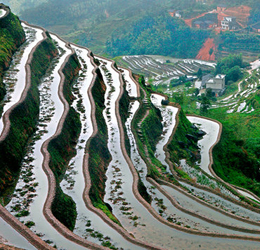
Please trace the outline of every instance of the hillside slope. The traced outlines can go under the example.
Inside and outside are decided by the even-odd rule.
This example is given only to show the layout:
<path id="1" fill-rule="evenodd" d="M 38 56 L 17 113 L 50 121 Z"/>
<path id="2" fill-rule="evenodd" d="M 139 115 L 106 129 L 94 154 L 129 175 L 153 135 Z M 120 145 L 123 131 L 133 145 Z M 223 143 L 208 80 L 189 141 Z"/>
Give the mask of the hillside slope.
<path id="1" fill-rule="evenodd" d="M 171 102 L 166 95 L 154 92 L 145 82 L 145 78 L 117 65 L 114 61 L 95 55 L 86 48 L 68 43 L 56 35 L 38 27 L 22 23 L 22 28 L 26 34 L 26 41 L 13 57 L 13 66 L 5 70 L 4 78 L 15 80 L 12 88 L 7 89 L 6 100 L 3 104 L 3 114 L 0 118 L 1 197 L 0 216 L 20 234 L 29 241 L 30 246 L 26 247 L 9 233 L 4 236 L 16 246 L 32 249 L 171 249 L 173 245 L 178 249 L 201 248 L 208 249 L 213 248 L 220 249 L 257 248 L 260 240 L 260 213 L 259 198 L 245 189 L 241 195 L 236 187 L 230 185 L 215 175 L 212 169 L 212 148 L 220 140 L 222 125 L 214 120 L 196 116 L 186 116 L 179 104 Z M 199 147 L 201 136 L 210 141 Z M 198 130 L 197 125 L 205 130 L 206 134 Z M 0 233 L 6 229 L 1 226 Z M 190 71 L 184 64 L 180 65 Z M 187 61 L 189 65 L 195 62 Z"/>

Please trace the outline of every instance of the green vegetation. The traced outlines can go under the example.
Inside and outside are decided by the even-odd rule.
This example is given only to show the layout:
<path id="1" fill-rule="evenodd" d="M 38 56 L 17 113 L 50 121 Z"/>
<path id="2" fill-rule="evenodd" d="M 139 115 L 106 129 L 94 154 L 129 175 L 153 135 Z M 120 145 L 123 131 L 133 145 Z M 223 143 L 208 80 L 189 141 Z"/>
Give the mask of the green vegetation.
<path id="1" fill-rule="evenodd" d="M 4 141 L 0 145 L 0 173 L 1 177 L 0 182 L 0 197 L 6 198 L 6 196 L 11 189 L 14 188 L 19 173 L 21 162 L 26 152 L 26 146 L 35 131 L 39 112 L 39 95 L 37 86 L 40 82 L 41 78 L 45 73 L 50 64 L 50 62 L 57 52 L 55 47 L 52 41 L 49 39 L 41 44 L 34 53 L 31 65 L 31 86 L 25 101 L 15 108 L 11 114 L 10 119 L 11 123 L 10 132 Z"/>
<path id="2" fill-rule="evenodd" d="M 129 139 L 127 135 L 127 132 L 125 126 L 126 121 L 129 115 L 128 113 L 130 101 L 130 99 L 127 93 L 125 83 L 124 85 L 124 91 L 122 96 L 119 101 L 119 112 L 121 119 L 124 131 L 125 139 L 125 144 L 126 150 L 129 156 L 130 156 L 130 144 Z"/>
<path id="3" fill-rule="evenodd" d="M 249 32 L 243 33 L 239 33 L 227 31 L 220 34 L 218 38 L 218 57 L 224 57 L 220 55 L 223 54 L 223 55 L 227 53 L 236 54 L 242 53 L 245 58 L 249 56 L 249 60 L 252 60 L 250 56 L 254 55 L 256 57 L 260 52 L 259 44 L 260 40 L 260 36 L 257 34 L 247 33 Z"/>
<path id="4" fill-rule="evenodd" d="M 226 84 L 230 84 L 230 82 L 235 82 L 241 78 L 242 76 L 241 68 L 243 68 L 246 66 L 248 66 L 248 64 L 243 62 L 242 54 L 237 54 L 239 55 L 233 54 L 235 55 L 230 54 L 230 55 L 218 61 L 217 66 L 216 64 L 215 74 L 225 74 L 226 76 Z"/>
<path id="5" fill-rule="evenodd" d="M 105 183 L 106 179 L 105 175 L 111 156 L 107 147 L 108 135 L 106 123 L 103 116 L 103 110 L 105 109 L 104 100 L 105 89 L 106 89 L 100 70 L 98 68 L 97 72 L 97 76 L 96 80 L 92 89 L 92 94 L 95 102 L 96 110 L 95 114 L 98 128 L 97 134 L 91 139 L 87 148 L 89 155 L 89 171 L 91 179 L 91 187 L 89 195 L 92 202 L 93 206 L 100 209 L 113 221 L 118 224 L 120 224 L 118 220 L 114 216 L 109 205 L 105 203 L 103 199 L 105 194 Z"/>
<path id="6" fill-rule="evenodd" d="M 86 2 L 77 0 L 50 0 L 42 4 L 33 8 L 24 9 L 21 13 L 21 17 L 29 22 L 45 27 L 54 31 L 71 41 L 75 41 L 80 44 L 88 47 L 97 53 L 106 53 L 106 42 L 117 29 L 121 35 L 126 30 L 130 30 L 136 22 L 146 16 L 156 17 L 163 13 L 167 15 L 170 9 L 181 10 L 185 18 L 195 14 L 199 14 L 210 9 L 208 5 L 199 4 L 194 1 L 184 0 L 181 1 L 177 0 L 156 0 L 152 1 L 144 0 L 135 0 L 128 2 L 121 0 L 109 0 L 97 1 L 91 0 Z M 168 34 L 163 36 L 166 40 L 161 39 L 167 46 L 179 50 L 168 42 Z M 196 42 L 187 37 L 193 44 L 186 43 L 193 52 L 198 48 L 191 48 Z M 200 41 L 204 39 L 198 35 L 194 35 L 195 40 Z M 158 25 L 156 28 L 165 28 Z M 167 28 L 167 34 L 171 31 Z M 184 51 L 185 46 L 183 45 L 182 50 Z M 163 31 L 159 35 L 163 35 Z M 153 34 L 154 38 L 157 35 Z M 158 38 L 155 42 L 158 43 Z"/>
<path id="7" fill-rule="evenodd" d="M 141 156 L 146 163 L 148 170 L 147 175 L 153 178 L 160 177 L 161 175 L 158 169 L 161 168 L 164 172 L 165 168 L 161 163 L 161 162 L 156 159 L 154 155 L 155 147 L 156 143 L 158 142 L 162 132 L 161 115 L 158 109 L 157 109 L 151 104 L 150 97 L 150 91 L 147 90 L 144 83 L 144 77 L 139 77 L 139 83 L 141 87 L 141 94 L 142 92 L 141 98 L 144 98 L 144 94 L 143 91 L 145 91 L 147 96 L 147 103 L 141 102 L 140 107 L 135 116 L 133 120 L 133 131 L 136 136 L 136 142 Z M 140 122 L 144 117 L 148 109 L 149 112 L 148 115 L 143 121 L 141 125 Z M 141 185 L 139 191 L 141 191 Z"/>
<path id="8" fill-rule="evenodd" d="M 186 117 L 182 109 L 181 109 L 179 113 L 179 121 L 178 126 L 174 135 L 169 145 L 168 144 L 168 148 L 170 155 L 170 159 L 173 163 L 177 163 L 178 164 L 181 159 L 186 159 L 188 164 L 192 166 L 194 166 L 195 161 L 199 160 L 199 155 L 198 151 L 197 142 L 199 138 L 198 133 L 198 129 L 192 125 L 188 119 Z M 180 172 L 177 168 L 176 171 L 184 177 L 185 173 Z"/>
<path id="9" fill-rule="evenodd" d="M 6 70 L 9 66 L 11 62 L 12 56 L 17 49 L 25 40 L 25 34 L 23 29 L 17 16 L 16 16 L 12 13 L 11 12 L 8 16 L 1 20 L 0 21 L 0 102 L 2 101 L 5 95 L 6 91 L 5 87 L 3 83 L 3 78 L 4 70 Z"/>
<path id="10" fill-rule="evenodd" d="M 77 214 L 76 208 L 76 204 L 71 197 L 63 193 L 59 185 L 56 190 L 56 192 L 52 207 L 52 211 L 55 217 L 61 222 L 69 229 L 73 231 L 76 222 Z"/>
<path id="11" fill-rule="evenodd" d="M 259 109 L 251 114 L 245 114 L 237 113 L 226 115 L 224 110 L 210 110 L 209 115 L 220 121 L 223 125 L 223 132 L 220 141 L 213 150 L 214 163 L 213 168 L 216 173 L 224 180 L 228 182 L 245 188 L 253 192 L 259 196 L 260 194 L 260 188 L 259 184 L 260 178 L 259 167 L 260 169 L 259 158 L 259 144 L 260 132 L 258 124 L 259 122 Z M 258 102 L 256 97 L 256 102 Z"/>
<path id="12" fill-rule="evenodd" d="M 171 56 L 179 58 L 195 57 L 202 46 L 205 40 L 208 36 L 208 32 L 203 30 L 194 30 L 186 26 L 184 22 L 178 19 L 173 18 L 167 13 L 156 15 L 158 16 L 147 15 L 131 25 L 131 27 L 124 30 L 117 30 L 113 33 L 107 43 L 107 51 L 111 56 L 138 54 L 157 54 Z"/>
<path id="13" fill-rule="evenodd" d="M 70 107 L 69 112 L 65 120 L 64 125 L 61 132 L 59 136 L 50 141 L 48 146 L 48 150 L 50 154 L 50 160 L 49 165 L 55 176 L 56 180 L 56 192 L 54 200 L 52 204 L 52 211 L 55 217 L 63 224 L 71 230 L 73 230 L 75 226 L 77 214 L 76 209 L 76 205 L 71 197 L 63 193 L 62 189 L 60 188 L 59 184 L 62 180 L 64 175 L 70 159 L 76 154 L 75 147 L 81 128 L 80 118 L 78 113 L 76 112 L 74 108 Z M 77 58 L 75 55 L 71 55 L 63 70 L 65 76 L 64 89 L 64 95 L 69 104 L 71 104 L 73 99 L 71 90 L 74 79 L 77 75 L 79 70 L 79 63 Z"/>

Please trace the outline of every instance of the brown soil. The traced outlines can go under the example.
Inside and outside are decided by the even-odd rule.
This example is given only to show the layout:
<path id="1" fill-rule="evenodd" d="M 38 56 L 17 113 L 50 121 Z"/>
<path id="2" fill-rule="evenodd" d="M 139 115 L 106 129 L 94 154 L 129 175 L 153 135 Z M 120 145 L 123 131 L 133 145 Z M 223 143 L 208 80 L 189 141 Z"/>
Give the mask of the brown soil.
<path id="1" fill-rule="evenodd" d="M 215 58 L 216 49 L 216 45 L 214 43 L 214 39 L 210 38 L 208 38 L 204 44 L 203 45 L 203 46 L 196 57 L 196 59 L 198 59 L 208 61 L 215 61 L 216 57 Z M 213 49 L 213 52 L 210 56 L 210 50 Z"/>
<path id="2" fill-rule="evenodd" d="M 3 244 L 0 243 L 0 250 L 21 250 L 21 248 L 18 248 L 16 247 Z"/>

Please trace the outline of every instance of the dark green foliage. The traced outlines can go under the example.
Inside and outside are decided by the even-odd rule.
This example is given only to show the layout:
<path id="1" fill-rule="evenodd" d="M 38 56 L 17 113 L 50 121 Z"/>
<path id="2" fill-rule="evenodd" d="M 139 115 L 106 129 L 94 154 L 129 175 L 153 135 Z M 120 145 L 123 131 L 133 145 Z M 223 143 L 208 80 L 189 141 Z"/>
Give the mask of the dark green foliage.
<path id="1" fill-rule="evenodd" d="M 182 10 L 185 18 L 194 15 L 202 13 L 210 9 L 210 6 L 188 0 L 155 0 L 151 1 L 147 0 L 134 0 L 130 1 L 118 0 L 104 0 L 100 1 L 90 0 L 86 1 L 72 0 L 49 0 L 34 8 L 28 9 L 21 12 L 21 15 L 23 19 L 35 24 L 53 29 L 59 27 L 59 33 L 63 35 L 69 35 L 72 41 L 76 41 L 80 44 L 91 48 L 96 53 L 105 52 L 106 41 L 110 38 L 111 34 L 117 29 L 121 31 L 119 32 L 124 34 L 124 30 L 128 31 L 136 21 L 145 16 L 158 17 L 161 12 L 168 14 L 169 9 Z M 25 8 L 23 4 L 21 8 Z"/>
<path id="2" fill-rule="evenodd" d="M 259 143 L 258 139 L 241 140 L 236 137 L 237 126 L 228 122 L 223 122 L 223 130 L 220 142 L 216 145 L 213 151 L 214 163 L 213 168 L 217 175 L 227 182 L 240 186 L 244 187 L 252 191 L 259 196 L 260 194 L 260 186 L 256 183 L 260 181 L 259 167 L 260 169 L 259 158 Z"/>
<path id="3" fill-rule="evenodd" d="M 150 195 L 149 195 L 145 186 L 141 180 L 139 176 L 138 185 L 138 190 L 141 196 L 149 203 L 151 203 L 152 200 Z"/>
<path id="4" fill-rule="evenodd" d="M 65 225 L 66 225 L 66 227 L 72 231 L 74 231 L 73 230 L 75 226 L 77 214 L 76 209 L 76 205 L 75 203 L 69 195 L 64 194 L 60 187 L 59 186 L 56 190 L 56 194 L 52 205 L 52 211 L 54 216 Z"/>
<path id="5" fill-rule="evenodd" d="M 31 65 L 31 86 L 28 92 L 28 94 L 24 102 L 15 108 L 11 114 L 10 118 L 11 122 L 11 126 L 9 134 L 5 140 L 0 145 L 0 173 L 1 177 L 0 182 L 0 196 L 3 196 L 6 190 L 14 185 L 19 172 L 21 162 L 26 151 L 26 146 L 29 140 L 35 131 L 39 112 L 39 95 L 37 86 L 40 82 L 41 77 L 44 75 L 52 59 L 56 53 L 56 49 L 51 40 L 48 40 L 43 43 L 36 49 Z"/>
<path id="6" fill-rule="evenodd" d="M 215 74 L 225 74 L 226 76 L 226 84 L 230 83 L 229 82 L 229 81 L 236 82 L 242 75 L 241 68 L 244 67 L 244 63 L 243 61 L 242 54 L 237 54 L 239 55 L 233 54 L 235 55 L 230 54 L 230 55 L 218 61 L 217 66 L 216 64 Z"/>
<path id="7" fill-rule="evenodd" d="M 250 13 L 249 24 L 254 24 L 260 21 L 260 2 L 257 0 L 251 0 L 252 4 L 251 2 L 252 9 Z"/>
<path id="8" fill-rule="evenodd" d="M 107 52 L 113 56 L 116 56 L 124 54 L 159 54 L 181 58 L 192 57 L 196 56 L 203 43 L 208 36 L 208 32 L 203 30 L 193 30 L 185 25 L 183 21 L 175 19 L 168 15 L 168 14 L 151 15 L 147 15 L 131 25 L 131 27 L 126 30 L 118 30 L 112 34 L 107 43 Z"/>
<path id="9" fill-rule="evenodd" d="M 163 127 L 161 122 L 162 118 L 161 115 L 160 110 L 154 107 L 149 111 L 149 115 L 147 117 L 143 122 L 141 127 L 144 137 L 147 138 L 147 142 L 146 145 L 150 147 L 154 153 L 156 149 L 156 145 L 159 140 L 162 133 L 162 131 Z"/>
<path id="10" fill-rule="evenodd" d="M 197 75 L 198 79 L 200 79 L 201 81 L 203 74 L 202 69 L 200 67 L 198 71 L 197 70 Z"/>
<path id="11" fill-rule="evenodd" d="M 3 76 L 4 70 L 5 70 L 9 67 L 12 57 L 13 54 L 22 43 L 24 42 L 25 38 L 25 34 L 23 29 L 18 18 L 18 17 L 11 13 L 7 16 L 7 17 L 1 20 L 0 21 L 0 101 L 3 99 L 6 92 L 5 87 L 3 84 Z"/>
<path id="12" fill-rule="evenodd" d="M 193 140 L 186 135 L 191 135 L 198 138 L 197 135 L 197 129 L 193 127 L 189 120 L 186 117 L 182 109 L 181 108 L 179 115 L 179 123 L 176 131 L 169 145 L 168 144 L 168 149 L 170 153 L 170 160 L 175 163 L 179 163 L 179 160 L 184 159 L 186 159 L 188 163 L 192 164 L 193 163 L 197 160 L 197 153 L 198 149 L 197 146 L 197 140 Z"/>
<path id="13" fill-rule="evenodd" d="M 125 126 L 126 121 L 128 117 L 128 110 L 130 102 L 130 100 L 125 88 L 125 84 L 124 87 L 124 91 L 122 96 L 120 100 L 119 101 L 119 112 L 121 119 L 124 131 L 125 137 L 125 144 L 126 150 L 128 154 L 129 156 L 130 154 L 130 145 L 129 138 L 128 138 Z"/>
<path id="14" fill-rule="evenodd" d="M 154 178 L 159 177 L 160 174 L 157 168 L 161 168 L 165 170 L 161 163 L 155 158 L 154 153 L 156 143 L 157 143 L 162 132 L 161 116 L 160 111 L 153 106 L 150 101 L 150 90 L 151 90 L 149 86 L 145 86 L 145 81 L 143 76 L 139 77 L 139 82 L 141 89 L 141 99 L 145 98 L 144 97 L 144 92 L 146 92 L 148 102 L 149 103 L 145 104 L 141 101 L 140 107 L 135 116 L 133 120 L 133 132 L 136 136 L 136 142 L 141 156 L 146 163 L 147 167 L 147 176 Z M 140 127 L 139 123 L 143 118 L 148 108 L 149 108 L 149 113 L 147 118 L 143 122 Z M 145 147 L 147 148 L 148 153 L 150 160 L 147 159 L 147 153 Z M 149 124 L 149 121 L 153 121 L 154 123 Z M 142 189 L 138 191 L 142 194 Z M 139 130 L 139 133 L 135 132 Z M 144 196 L 145 200 L 147 198 Z"/>
<path id="15" fill-rule="evenodd" d="M 76 55 L 75 54 L 71 56 L 70 55 L 68 62 L 65 66 L 63 70 L 63 74 L 65 75 L 65 82 L 63 90 L 64 95 L 69 104 L 71 104 L 74 98 L 71 91 L 71 86 L 73 82 L 74 79 L 78 73 L 79 67 L 80 69 L 80 65 L 79 63 Z"/>
<path id="16" fill-rule="evenodd" d="M 110 219 L 116 223 L 120 224 L 110 211 L 110 207 L 105 203 L 103 199 L 105 194 L 105 187 L 106 175 L 105 175 L 111 156 L 107 147 L 108 135 L 107 128 L 105 120 L 103 116 L 103 110 L 105 109 L 104 100 L 104 96 L 106 88 L 100 71 L 98 68 L 97 73 L 97 77 L 91 92 L 93 96 L 95 102 L 96 110 L 95 114 L 97 123 L 98 129 L 96 136 L 91 139 L 87 148 L 89 155 L 89 171 L 91 179 L 91 187 L 89 195 L 92 202 L 93 206 L 102 210 Z"/>
<path id="17" fill-rule="evenodd" d="M 79 118 L 79 114 L 72 108 L 70 108 L 69 112 L 66 119 L 63 127 L 62 132 L 58 137 L 49 142 L 48 150 L 50 153 L 51 157 L 49 165 L 53 172 L 55 176 L 58 183 L 62 180 L 63 175 L 66 170 L 67 165 L 69 161 L 75 153 L 75 149 L 74 149 L 81 127 L 80 119 Z"/>
<path id="18" fill-rule="evenodd" d="M 241 70 L 239 66 L 234 66 L 234 67 L 227 71 L 226 78 L 226 83 L 229 83 L 230 81 L 235 82 L 237 81 L 242 77 L 243 73 L 242 74 Z"/>
<path id="19" fill-rule="evenodd" d="M 76 112 L 74 108 L 70 107 L 69 112 L 65 120 L 61 133 L 55 139 L 51 140 L 48 146 L 48 150 L 50 154 L 50 160 L 49 165 L 53 172 L 55 176 L 56 180 L 56 192 L 54 201 L 52 204 L 52 211 L 55 217 L 63 224 L 71 230 L 73 230 L 76 222 L 77 213 L 76 210 L 76 205 L 72 198 L 65 194 L 64 194 L 59 185 L 59 184 L 62 179 L 65 172 L 70 159 L 76 154 L 75 147 L 81 128 L 80 118 L 78 113 Z M 79 69 L 79 63 L 77 58 L 75 55 L 71 55 L 63 70 L 65 76 L 64 89 L 64 95 L 69 104 L 71 103 L 73 98 L 72 99 L 71 87 L 75 77 L 78 73 Z"/>
<path id="20" fill-rule="evenodd" d="M 243 67 L 243 61 L 242 54 L 237 54 L 239 55 L 234 54 L 232 55 L 230 55 L 224 58 L 219 61 L 218 62 L 216 66 L 215 73 L 216 74 L 226 74 L 227 71 L 232 68 L 236 66 Z"/>
<path id="21" fill-rule="evenodd" d="M 200 105 L 201 103 L 200 108 L 200 113 L 201 115 L 205 115 L 207 112 L 211 104 L 210 101 L 211 96 L 212 98 L 212 91 L 211 89 L 207 89 L 206 94 L 207 95 L 203 94 L 202 93 L 200 100 L 201 101 Z"/>

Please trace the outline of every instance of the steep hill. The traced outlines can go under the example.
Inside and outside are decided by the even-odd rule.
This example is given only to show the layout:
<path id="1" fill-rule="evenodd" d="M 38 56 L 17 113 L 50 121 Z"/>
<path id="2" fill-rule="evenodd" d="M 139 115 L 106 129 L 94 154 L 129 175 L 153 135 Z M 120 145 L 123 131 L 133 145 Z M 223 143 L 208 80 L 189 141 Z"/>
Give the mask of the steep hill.
<path id="1" fill-rule="evenodd" d="M 25 30 L 26 41 L 19 47 L 12 45 L 17 51 L 12 57 L 12 62 L 9 68 L 2 69 L 4 83 L 10 82 L 2 107 L 3 112 L 0 118 L 0 215 L 10 227 L 2 226 L 4 222 L 0 220 L 1 226 L 0 233 L 5 233 L 6 240 L 15 245 L 27 249 L 148 249 L 197 248 L 236 249 L 238 245 L 242 248 L 257 248 L 260 240 L 260 215 L 259 197 L 248 191 L 226 183 L 216 175 L 212 168 L 212 148 L 220 140 L 222 125 L 217 121 L 194 115 L 187 116 L 179 104 L 173 102 L 164 94 L 155 92 L 147 85 L 143 76 L 133 74 L 129 69 L 118 66 L 114 61 L 95 55 L 87 48 L 67 42 L 42 28 L 24 23 L 17 22 L 18 30 Z M 179 68 L 188 72 L 193 72 L 191 64 L 198 68 L 201 61 L 188 60 L 177 65 L 170 65 L 164 69 L 175 71 Z M 245 156 L 250 147 L 237 140 L 232 140 L 232 145 L 241 146 L 239 156 Z M 157 67 L 150 58 L 144 58 L 144 63 L 153 65 L 152 69 Z M 221 155 L 217 154 L 216 166 L 221 165 Z M 248 157 L 249 161 L 254 160 L 254 170 L 258 164 L 254 157 Z M 219 144 L 226 146 L 228 135 Z M 253 77 L 259 79 L 259 74 L 255 71 Z M 256 100 L 252 100 L 252 105 L 257 108 Z M 191 93 L 184 98 L 195 98 Z M 258 178 L 256 172 L 249 178 Z M 0 21 L 0 25 L 5 22 L 4 16 Z M 9 51 L 2 51 L 5 58 Z M 253 90 L 257 85 L 249 83 Z M 223 128 L 225 135 L 230 131 Z M 248 175 L 248 167 L 244 172 Z M 232 159 L 237 156 L 234 152 Z M 220 175 L 222 169 L 218 168 Z"/>

